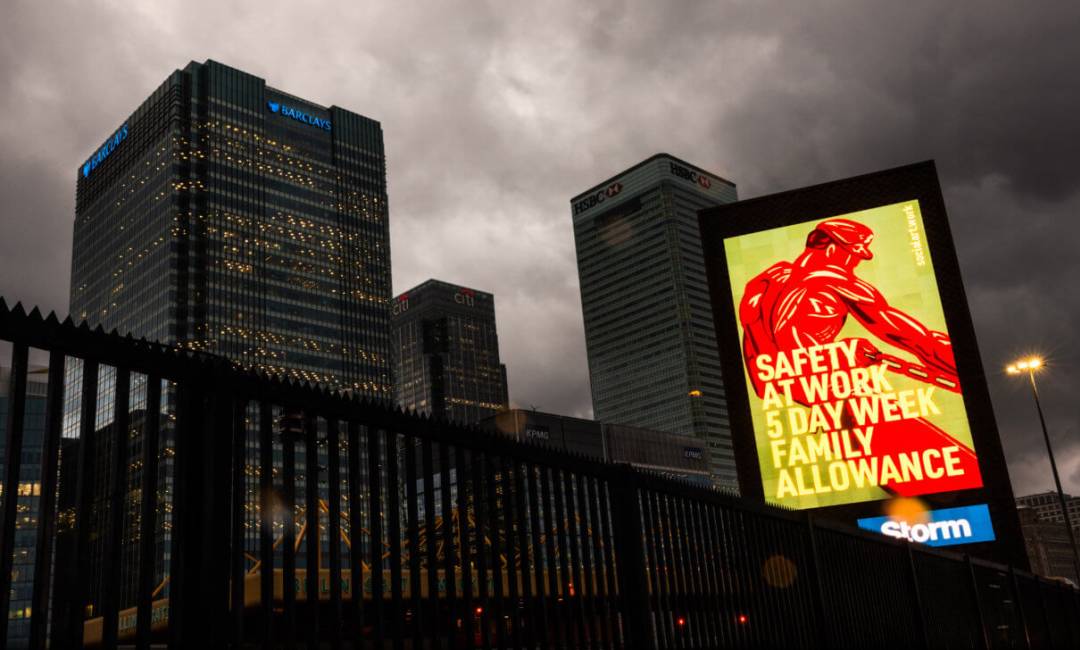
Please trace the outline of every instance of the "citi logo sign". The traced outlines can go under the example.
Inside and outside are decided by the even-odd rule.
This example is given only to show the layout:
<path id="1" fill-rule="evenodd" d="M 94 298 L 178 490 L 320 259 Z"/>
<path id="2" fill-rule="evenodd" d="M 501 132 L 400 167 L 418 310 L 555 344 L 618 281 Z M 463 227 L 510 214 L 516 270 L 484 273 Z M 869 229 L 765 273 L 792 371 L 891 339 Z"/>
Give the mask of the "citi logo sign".
<path id="1" fill-rule="evenodd" d="M 587 196 L 583 199 L 573 204 L 572 214 L 576 215 L 584 211 L 592 208 L 602 203 L 607 199 L 612 198 L 621 193 L 623 186 L 620 182 L 613 182 L 607 187 Z"/>
<path id="2" fill-rule="evenodd" d="M 670 173 L 678 177 L 697 184 L 704 189 L 711 189 L 711 178 L 704 174 L 699 173 L 676 163 L 671 162 L 670 165 Z"/>
<path id="3" fill-rule="evenodd" d="M 271 101 L 267 101 L 267 107 L 273 113 L 282 115 L 323 130 L 330 132 L 332 127 L 330 121 L 320 118 L 312 116 L 297 109 L 282 105 L 278 102 Z"/>
<path id="4" fill-rule="evenodd" d="M 880 533 L 888 536 L 931 546 L 945 546 L 990 541 L 995 539 L 988 509 L 984 503 L 980 505 L 929 511 L 920 521 L 912 522 L 886 517 L 859 519 L 858 524 L 860 528 Z"/>
<path id="5" fill-rule="evenodd" d="M 409 299 L 408 294 L 404 294 L 399 296 L 392 306 L 392 315 L 399 315 L 409 310 Z"/>
<path id="6" fill-rule="evenodd" d="M 128 125 L 125 124 L 110 138 L 104 144 L 82 167 L 82 175 L 85 179 L 93 171 L 125 140 L 128 135 Z"/>
<path id="7" fill-rule="evenodd" d="M 475 305 L 475 292 L 466 288 L 461 288 L 453 297 L 454 301 L 458 304 L 471 307 Z"/>

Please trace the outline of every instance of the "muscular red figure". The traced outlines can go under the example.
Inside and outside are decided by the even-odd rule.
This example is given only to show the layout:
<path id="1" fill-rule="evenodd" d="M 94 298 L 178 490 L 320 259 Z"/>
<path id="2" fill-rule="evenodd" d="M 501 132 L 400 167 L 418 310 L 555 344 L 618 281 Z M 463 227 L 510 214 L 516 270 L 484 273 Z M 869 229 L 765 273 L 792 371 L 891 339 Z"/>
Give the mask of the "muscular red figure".
<path id="1" fill-rule="evenodd" d="M 792 262 L 778 262 L 748 282 L 738 311 L 744 331 L 743 350 L 746 368 L 753 369 L 756 357 L 833 343 L 850 315 L 883 342 L 913 355 L 919 364 L 883 352 L 866 339 L 858 339 L 857 367 L 884 363 L 888 369 L 947 390 L 959 392 L 955 360 L 947 334 L 930 330 L 913 317 L 889 305 L 880 291 L 854 274 L 859 263 L 874 258 L 869 248 L 875 234 L 864 224 L 845 219 L 829 219 L 818 224 L 807 238 L 805 251 Z M 883 487 L 906 496 L 982 485 L 974 452 L 923 418 L 875 424 L 873 456 L 958 444 L 965 475 L 942 480 L 926 479 Z M 749 373 L 756 393 L 762 397 L 765 385 L 753 370 Z M 797 385 L 792 385 L 792 398 L 807 406 L 809 402 Z"/>

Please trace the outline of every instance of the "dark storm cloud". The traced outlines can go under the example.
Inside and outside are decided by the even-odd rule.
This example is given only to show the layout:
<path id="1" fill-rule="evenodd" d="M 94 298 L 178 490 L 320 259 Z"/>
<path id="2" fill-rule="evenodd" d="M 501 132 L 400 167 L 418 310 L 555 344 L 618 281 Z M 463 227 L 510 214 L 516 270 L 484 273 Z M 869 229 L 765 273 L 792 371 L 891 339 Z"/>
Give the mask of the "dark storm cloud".
<path id="1" fill-rule="evenodd" d="M 395 292 L 433 276 L 496 293 L 502 350 L 508 364 L 513 402 L 574 414 L 588 414 L 590 404 L 568 198 L 654 152 L 669 151 L 737 182 L 742 198 L 929 158 L 937 159 L 995 405 L 1018 491 L 1050 487 L 1030 396 L 998 370 L 1011 356 L 1029 350 L 1046 350 L 1054 364 L 1042 385 L 1071 490 L 1080 493 L 1080 360 L 1073 334 L 1080 312 L 1077 214 L 1080 94 L 1073 62 L 1080 59 L 1078 8 L 1066 4 L 825 2 L 777 3 L 432 3 L 422 6 L 297 3 L 63 4 L 18 2 L 5 7 L 0 56 L 0 294 L 66 312 L 75 169 L 170 72 L 191 60 L 215 59 L 265 77 L 271 85 L 321 103 L 342 105 L 382 121 L 387 145 Z"/>

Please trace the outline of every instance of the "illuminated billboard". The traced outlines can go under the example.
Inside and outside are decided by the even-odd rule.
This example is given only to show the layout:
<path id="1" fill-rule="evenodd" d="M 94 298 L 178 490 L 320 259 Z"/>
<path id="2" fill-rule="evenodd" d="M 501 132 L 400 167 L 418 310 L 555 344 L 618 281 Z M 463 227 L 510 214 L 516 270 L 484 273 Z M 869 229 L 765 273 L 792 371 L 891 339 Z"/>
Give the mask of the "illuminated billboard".
<path id="1" fill-rule="evenodd" d="M 963 507 L 985 506 L 990 534 L 964 535 L 965 551 L 990 560 L 1024 566 L 1027 562 L 1019 520 L 935 165 L 928 161 L 700 210 L 701 239 L 729 414 L 740 493 L 745 498 L 812 512 L 813 517 L 851 525 L 895 514 L 899 503 L 914 511 L 939 513 Z M 932 525 L 914 535 L 945 530 Z"/>
<path id="2" fill-rule="evenodd" d="M 766 501 L 801 509 L 981 487 L 979 468 L 918 200 L 912 200 L 724 239 L 724 244 L 764 493 Z"/>

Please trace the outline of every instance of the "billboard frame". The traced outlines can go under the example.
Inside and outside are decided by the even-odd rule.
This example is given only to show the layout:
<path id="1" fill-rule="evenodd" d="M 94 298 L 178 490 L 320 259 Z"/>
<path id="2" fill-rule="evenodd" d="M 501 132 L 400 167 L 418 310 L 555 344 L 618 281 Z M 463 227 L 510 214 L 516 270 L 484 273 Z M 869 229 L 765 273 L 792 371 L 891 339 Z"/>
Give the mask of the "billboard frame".
<path id="1" fill-rule="evenodd" d="M 765 501 L 744 367 L 733 289 L 730 284 L 724 244 L 725 239 L 797 224 L 818 221 L 912 200 L 918 200 L 930 256 L 963 391 L 963 399 L 983 481 L 982 488 L 923 495 L 919 497 L 931 510 L 983 503 L 988 504 L 998 541 L 964 546 L 970 553 L 993 560 L 1027 567 L 1028 563 L 1013 493 L 993 410 L 934 161 L 923 162 L 750 199 L 699 211 L 699 222 L 715 325 L 727 395 L 737 471 L 741 495 L 759 502 Z M 811 509 L 815 516 L 855 525 L 857 519 L 882 514 L 883 501 L 869 501 Z"/>

